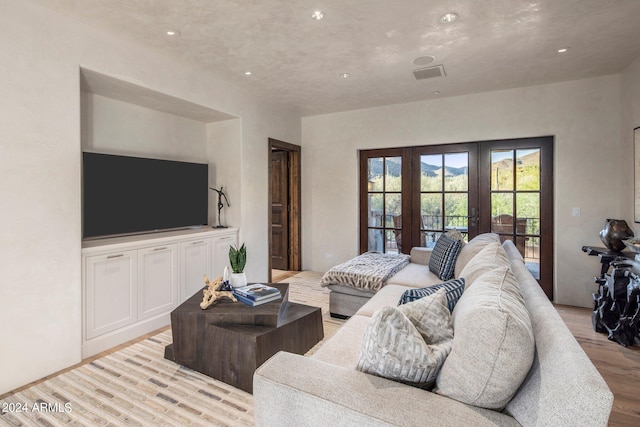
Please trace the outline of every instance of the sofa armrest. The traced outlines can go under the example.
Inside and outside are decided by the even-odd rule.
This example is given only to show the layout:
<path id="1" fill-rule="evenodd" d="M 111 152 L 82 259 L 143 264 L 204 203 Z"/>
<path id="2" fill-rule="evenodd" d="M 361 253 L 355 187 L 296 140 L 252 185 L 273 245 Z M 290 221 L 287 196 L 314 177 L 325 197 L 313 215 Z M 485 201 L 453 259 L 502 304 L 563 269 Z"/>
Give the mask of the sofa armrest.
<path id="1" fill-rule="evenodd" d="M 410 254 L 410 262 L 424 265 L 428 265 L 432 252 L 432 248 L 418 247 L 412 247 Z"/>
<path id="2" fill-rule="evenodd" d="M 280 351 L 255 371 L 253 389 L 254 413 L 256 426 L 297 426 L 358 425 L 377 426 L 400 425 L 413 426 L 424 425 L 427 420 L 430 425 L 519 425 L 512 417 L 494 411 L 473 407 L 427 391 L 349 369 L 330 364 L 307 357 Z"/>

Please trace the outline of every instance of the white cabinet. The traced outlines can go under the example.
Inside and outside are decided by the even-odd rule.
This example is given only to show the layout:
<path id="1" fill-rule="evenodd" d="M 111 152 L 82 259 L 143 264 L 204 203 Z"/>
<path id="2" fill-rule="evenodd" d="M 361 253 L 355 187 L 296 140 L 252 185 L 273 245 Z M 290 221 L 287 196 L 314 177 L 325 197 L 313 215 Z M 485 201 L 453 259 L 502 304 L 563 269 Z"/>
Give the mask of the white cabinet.
<path id="1" fill-rule="evenodd" d="M 230 268 L 229 255 L 229 250 L 231 245 L 237 246 L 237 233 L 224 235 L 213 237 L 212 240 L 213 255 L 212 260 L 212 279 L 223 275 L 225 266 Z"/>
<path id="2" fill-rule="evenodd" d="M 196 293 L 200 293 L 205 285 L 204 280 L 205 273 L 212 281 L 218 277 L 223 275 L 224 267 L 229 265 L 229 249 L 232 244 L 237 245 L 237 232 L 234 231 L 225 233 L 221 231 L 220 234 L 207 239 L 201 239 L 190 241 L 180 242 L 180 255 L 182 268 L 180 282 L 180 302 L 184 301 L 192 296 Z"/>
<path id="3" fill-rule="evenodd" d="M 211 255 L 211 239 L 200 239 L 195 241 L 181 242 L 180 245 L 181 269 L 180 292 L 180 302 L 184 301 L 200 290 L 205 286 L 204 279 L 205 274 L 211 278 L 211 266 L 212 262 Z"/>
<path id="4" fill-rule="evenodd" d="M 178 271 L 178 254 L 177 245 L 165 245 L 158 247 L 146 248 L 138 250 L 138 306 L 137 319 L 142 320 L 173 309 L 176 305 L 177 297 Z"/>
<path id="5" fill-rule="evenodd" d="M 87 241 L 83 242 L 82 256 L 83 278 L 82 284 L 83 304 L 83 359 L 170 324 L 170 314 L 173 309 L 204 287 L 204 274 L 208 275 L 212 280 L 221 275 L 228 262 L 228 250 L 230 245 L 238 241 L 238 230 L 202 228 L 197 230 L 184 230 L 141 236 L 131 236 Z"/>
<path id="6" fill-rule="evenodd" d="M 136 321 L 137 301 L 136 285 L 137 251 L 125 251 L 113 254 L 87 257 L 86 262 L 86 339 L 90 339 L 130 324 Z"/>

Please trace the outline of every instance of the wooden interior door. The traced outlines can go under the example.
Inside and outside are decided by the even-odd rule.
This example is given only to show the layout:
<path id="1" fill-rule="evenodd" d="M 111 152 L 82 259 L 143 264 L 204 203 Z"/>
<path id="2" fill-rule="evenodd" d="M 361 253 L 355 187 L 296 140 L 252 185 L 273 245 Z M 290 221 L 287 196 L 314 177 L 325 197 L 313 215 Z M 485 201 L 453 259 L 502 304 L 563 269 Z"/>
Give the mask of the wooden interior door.
<path id="1" fill-rule="evenodd" d="M 272 151 L 271 184 L 272 193 L 271 214 L 272 221 L 271 226 L 271 246 L 272 268 L 282 270 L 289 270 L 289 203 L 290 199 L 289 194 L 289 184 L 288 151 Z"/>

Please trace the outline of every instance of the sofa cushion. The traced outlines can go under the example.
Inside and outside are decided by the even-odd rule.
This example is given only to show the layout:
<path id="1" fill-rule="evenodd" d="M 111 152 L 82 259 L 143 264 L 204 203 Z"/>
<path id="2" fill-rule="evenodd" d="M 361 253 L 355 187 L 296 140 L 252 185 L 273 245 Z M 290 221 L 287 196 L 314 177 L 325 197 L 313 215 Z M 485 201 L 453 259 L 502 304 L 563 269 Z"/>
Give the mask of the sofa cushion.
<path id="1" fill-rule="evenodd" d="M 442 288 L 445 290 L 447 303 L 449 310 L 453 311 L 455 305 L 462 295 L 465 287 L 465 278 L 458 278 L 424 288 L 414 289 L 409 289 L 403 293 L 398 304 L 399 305 L 405 304 L 433 294 Z"/>
<path id="2" fill-rule="evenodd" d="M 456 240 L 460 241 L 462 246 L 466 245 L 465 244 L 464 237 L 462 233 L 458 229 L 454 228 L 452 228 L 443 234 L 454 240 Z"/>
<path id="3" fill-rule="evenodd" d="M 366 329 L 371 320 L 371 317 L 365 316 L 354 315 L 340 328 L 331 337 L 329 332 L 325 329 L 325 339 L 320 347 L 316 349 L 310 357 L 325 362 L 350 369 L 356 369 L 363 337 Z"/>
<path id="4" fill-rule="evenodd" d="M 501 409 L 512 399 L 525 378 L 533 362 L 535 345 L 531 323 L 525 304 L 514 275 L 508 267 L 500 267 L 484 274 L 470 287 L 466 290 L 453 312 L 454 335 L 452 351 L 443 366 L 437 380 L 436 392 L 467 404 L 492 409 Z"/>
<path id="5" fill-rule="evenodd" d="M 461 271 L 459 277 L 465 278 L 465 287 L 468 288 L 476 281 L 476 279 L 485 273 L 499 267 L 509 267 L 510 264 L 505 251 L 500 243 L 496 242 L 492 242 L 487 245 L 469 261 Z"/>
<path id="6" fill-rule="evenodd" d="M 392 306 L 396 306 L 399 299 L 404 292 L 410 288 L 405 286 L 397 285 L 391 285 L 391 284 L 384 287 L 376 293 L 375 297 L 368 300 L 355 314 L 359 315 L 371 317 L 379 310 L 385 307 Z"/>
<path id="7" fill-rule="evenodd" d="M 436 243 L 431 255 L 429 262 L 429 270 L 438 276 L 442 280 L 449 280 L 454 276 L 455 263 L 462 246 L 461 241 L 452 239 L 452 238 L 446 235 L 441 235 Z"/>
<path id="8" fill-rule="evenodd" d="M 430 286 L 442 282 L 442 280 L 435 274 L 429 271 L 428 265 L 424 265 L 411 262 L 404 268 L 390 278 L 386 286 L 393 284 L 398 285 L 419 288 Z"/>
<path id="9" fill-rule="evenodd" d="M 402 309 L 395 307 L 386 307 L 375 313 L 364 334 L 357 370 L 422 388 L 431 388 L 442 365 L 450 351 L 453 335 L 449 310 L 446 305 L 445 291 L 441 290 L 433 295 L 405 305 Z"/>
<path id="10" fill-rule="evenodd" d="M 500 236 L 494 233 L 486 233 L 476 236 L 467 243 L 462 248 L 456 262 L 454 273 L 454 277 L 460 277 L 460 273 L 461 271 L 471 259 L 490 243 L 495 242 L 500 243 Z"/>

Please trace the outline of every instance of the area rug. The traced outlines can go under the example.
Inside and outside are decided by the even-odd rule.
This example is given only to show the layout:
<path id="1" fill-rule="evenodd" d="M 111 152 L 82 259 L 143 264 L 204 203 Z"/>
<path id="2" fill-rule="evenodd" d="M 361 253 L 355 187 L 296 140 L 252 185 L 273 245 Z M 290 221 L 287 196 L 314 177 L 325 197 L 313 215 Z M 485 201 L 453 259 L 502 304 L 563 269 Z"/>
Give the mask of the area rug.
<path id="1" fill-rule="evenodd" d="M 12 394 L 6 395 L 0 400 L 0 425 L 19 426 L 96 426 L 178 426 L 253 426 L 253 396 L 248 393 L 164 359 L 164 348 L 172 342 L 171 331 L 167 329 L 143 340 Z M 303 272 L 284 280 L 290 284 L 290 301 L 322 307 L 325 339 L 337 331 L 344 322 L 330 318 L 328 311 L 328 291 L 320 286 L 321 273 Z M 308 354 L 315 352 L 316 345 Z"/>

